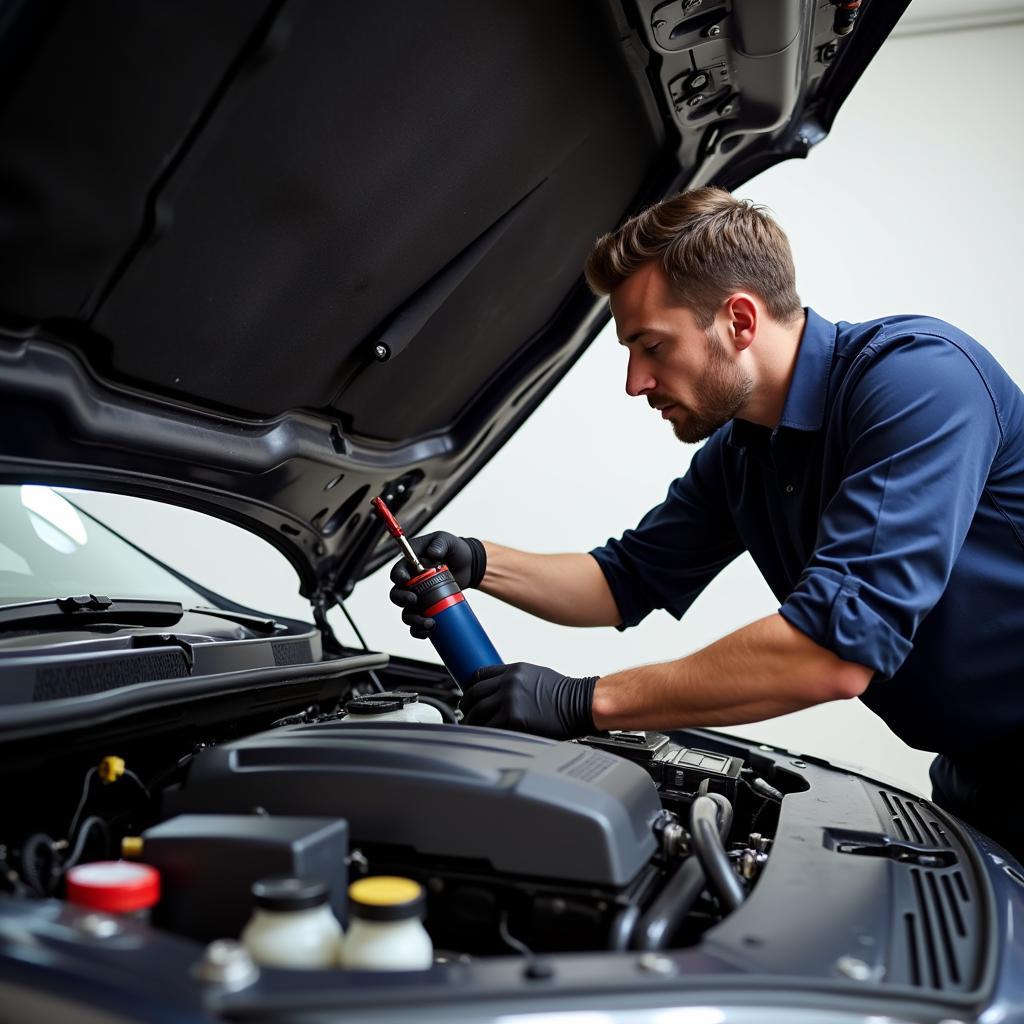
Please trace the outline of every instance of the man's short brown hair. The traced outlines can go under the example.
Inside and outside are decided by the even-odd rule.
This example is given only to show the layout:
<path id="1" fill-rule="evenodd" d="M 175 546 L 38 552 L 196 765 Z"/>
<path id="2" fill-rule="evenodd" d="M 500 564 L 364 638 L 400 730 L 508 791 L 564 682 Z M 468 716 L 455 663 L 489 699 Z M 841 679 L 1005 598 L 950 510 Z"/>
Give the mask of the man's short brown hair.
<path id="1" fill-rule="evenodd" d="M 650 260 L 658 258 L 681 303 L 691 309 L 701 327 L 709 328 L 726 297 L 738 290 L 752 291 L 763 300 L 771 317 L 782 323 L 792 322 L 803 309 L 795 288 L 795 269 L 787 236 L 765 209 L 719 188 L 705 187 L 685 191 L 649 207 L 597 241 L 584 269 L 588 283 L 596 295 L 607 295 Z"/>

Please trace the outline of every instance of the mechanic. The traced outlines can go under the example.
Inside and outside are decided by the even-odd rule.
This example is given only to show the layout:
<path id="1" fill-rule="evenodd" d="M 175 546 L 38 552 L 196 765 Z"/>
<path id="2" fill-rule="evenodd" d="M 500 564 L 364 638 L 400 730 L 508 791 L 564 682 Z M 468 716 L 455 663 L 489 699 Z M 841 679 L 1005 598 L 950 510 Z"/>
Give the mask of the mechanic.
<path id="1" fill-rule="evenodd" d="M 598 240 L 585 269 L 594 293 L 609 296 L 620 342 L 628 350 L 627 394 L 645 399 L 686 443 L 706 441 L 663 501 L 623 536 L 587 553 L 536 554 L 441 532 L 412 542 L 421 556 L 448 564 L 459 581 L 558 624 L 628 628 L 659 608 L 679 618 L 718 572 L 743 551 L 748 551 L 782 606 L 775 612 L 681 659 L 580 679 L 530 663 L 490 667 L 480 671 L 462 703 L 467 722 L 565 738 L 605 729 L 655 729 L 736 724 L 760 720 L 831 700 L 859 697 L 911 746 L 940 752 L 930 770 L 935 802 L 1024 854 L 1024 817 L 1016 812 L 1016 744 L 1024 729 L 1024 395 L 989 352 L 955 326 L 925 316 L 891 316 L 864 323 L 831 323 L 799 303 L 789 240 L 766 211 L 717 188 L 699 188 L 664 200 Z M 411 596 L 397 585 L 391 595 L 415 635 L 424 636 L 433 624 L 407 607 Z M 409 564 L 399 561 L 391 573 L 396 584 L 409 578 Z"/>

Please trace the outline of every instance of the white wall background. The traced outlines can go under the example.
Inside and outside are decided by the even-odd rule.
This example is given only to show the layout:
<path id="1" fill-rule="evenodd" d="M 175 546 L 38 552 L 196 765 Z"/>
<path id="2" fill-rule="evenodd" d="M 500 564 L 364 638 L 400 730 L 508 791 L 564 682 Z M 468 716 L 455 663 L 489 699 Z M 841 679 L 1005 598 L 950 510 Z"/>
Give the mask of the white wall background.
<path id="1" fill-rule="evenodd" d="M 1024 351 L 1019 341 L 1024 203 L 1021 196 L 1024 126 L 1016 107 L 1024 85 L 1024 23 L 896 36 L 886 43 L 842 110 L 830 137 L 804 162 L 789 161 L 751 181 L 741 193 L 769 206 L 787 231 L 795 252 L 801 297 L 826 317 L 854 321 L 893 312 L 923 312 L 955 322 L 987 345 L 1019 381 L 1024 382 Z M 583 550 L 634 524 L 687 466 L 693 450 L 680 444 L 644 402 L 628 401 L 623 389 L 625 355 L 608 328 L 519 433 L 433 525 L 538 551 Z M 571 630 L 542 623 L 477 593 L 471 601 L 504 658 L 548 664 L 572 674 L 606 673 L 626 666 L 682 656 L 777 607 L 751 561 L 744 557 L 720 576 L 680 624 L 658 612 L 632 631 Z M 144 520 L 117 512 L 115 500 L 93 495 L 87 502 L 127 535 L 193 577 L 249 605 L 277 613 L 308 617 L 304 602 L 295 594 L 294 575 L 282 557 L 234 528 L 204 523 L 180 510 L 155 507 Z M 780 746 L 855 765 L 913 790 L 927 792 L 927 754 L 905 747 L 864 705 L 851 700 L 732 730 Z M 431 659 L 432 647 L 407 636 L 388 597 L 385 571 L 361 583 L 348 605 L 371 647 Z M 941 28 L 942 0 L 918 0 L 911 6 L 920 28 Z M 1024 16 L 1024 5 L 1003 2 L 1001 15 Z M 339 636 L 352 637 L 336 611 Z"/>

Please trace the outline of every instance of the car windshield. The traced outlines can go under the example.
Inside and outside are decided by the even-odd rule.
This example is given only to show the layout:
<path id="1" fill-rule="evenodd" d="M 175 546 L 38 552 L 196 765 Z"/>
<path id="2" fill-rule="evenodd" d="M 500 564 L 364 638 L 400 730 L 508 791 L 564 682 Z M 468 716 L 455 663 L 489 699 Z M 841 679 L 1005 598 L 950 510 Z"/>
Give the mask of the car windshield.
<path id="1" fill-rule="evenodd" d="M 71 492 L 67 497 L 50 487 L 33 485 L 0 485 L 0 604 L 86 594 L 94 594 L 118 598 L 152 598 L 174 600 L 189 606 L 208 605 L 209 601 L 75 504 Z"/>

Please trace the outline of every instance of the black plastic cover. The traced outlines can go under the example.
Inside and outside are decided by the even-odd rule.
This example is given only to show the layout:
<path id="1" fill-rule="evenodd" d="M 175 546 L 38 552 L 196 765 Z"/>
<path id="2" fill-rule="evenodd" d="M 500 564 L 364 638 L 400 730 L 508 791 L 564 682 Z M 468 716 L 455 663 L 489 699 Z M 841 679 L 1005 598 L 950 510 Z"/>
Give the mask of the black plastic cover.
<path id="1" fill-rule="evenodd" d="M 324 880 L 332 907 L 341 921 L 345 919 L 347 883 L 348 828 L 346 821 L 323 817 L 267 816 L 252 813 L 255 804 L 245 808 L 246 814 L 218 815 L 178 815 L 144 832 L 141 860 L 160 870 L 163 897 L 154 912 L 154 924 L 201 941 L 238 936 L 254 906 L 253 885 L 262 879 L 284 877 Z"/>
<path id="2" fill-rule="evenodd" d="M 175 810 L 197 812 L 242 812 L 258 804 L 270 813 L 342 817 L 348 820 L 353 843 L 397 844 L 423 854 L 486 861 L 496 870 L 522 876 L 563 879 L 617 887 L 626 885 L 643 869 L 657 848 L 651 825 L 662 808 L 653 782 L 640 767 L 605 752 L 516 733 L 466 727 L 348 722 L 283 728 L 203 751 L 194 761 L 182 790 L 174 799 Z"/>

